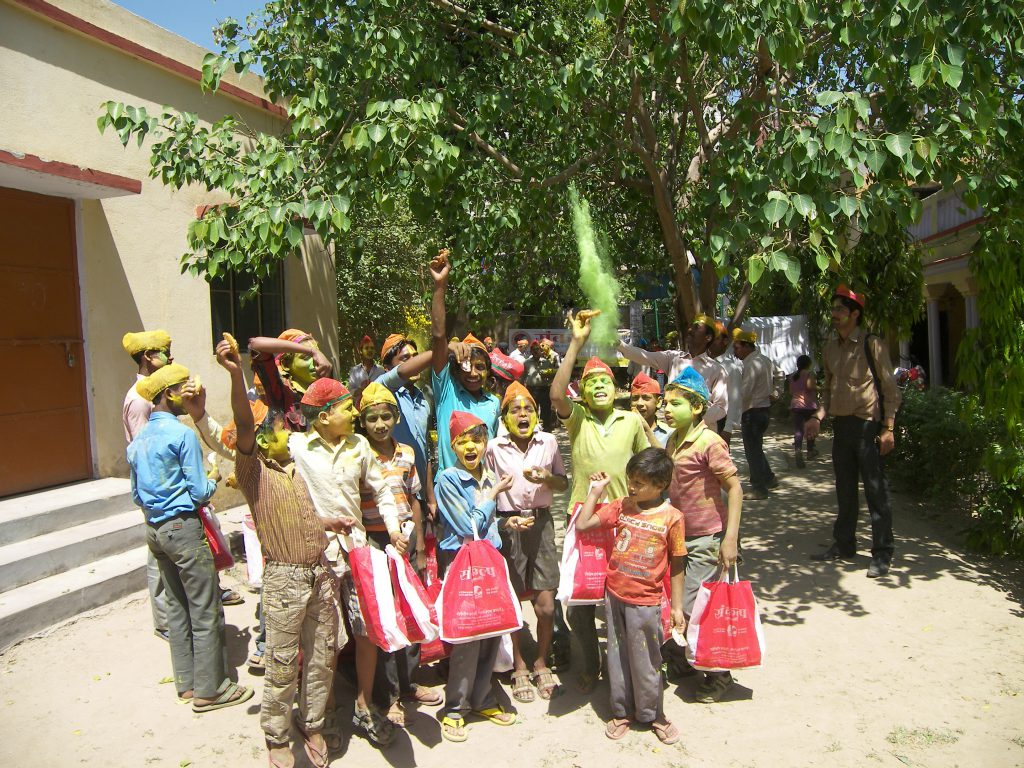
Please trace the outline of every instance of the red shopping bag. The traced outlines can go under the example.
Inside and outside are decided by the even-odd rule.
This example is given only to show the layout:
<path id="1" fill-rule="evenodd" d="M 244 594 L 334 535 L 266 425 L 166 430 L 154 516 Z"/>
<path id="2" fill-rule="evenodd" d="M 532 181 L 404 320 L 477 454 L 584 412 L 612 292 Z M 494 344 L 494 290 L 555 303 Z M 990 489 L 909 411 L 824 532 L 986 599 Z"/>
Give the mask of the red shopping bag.
<path id="1" fill-rule="evenodd" d="M 392 585 L 388 557 L 383 551 L 364 545 L 355 547 L 348 552 L 348 559 L 363 621 L 369 640 L 386 652 L 393 652 L 411 645 L 401 626 Z"/>
<path id="2" fill-rule="evenodd" d="M 609 554 L 615 542 L 615 530 L 611 528 L 600 528 L 582 532 L 577 532 L 575 524 L 583 505 L 578 502 L 574 508 L 565 534 L 558 589 L 555 597 L 568 606 L 581 605 L 603 604 Z"/>
<path id="3" fill-rule="evenodd" d="M 214 564 L 217 571 L 228 569 L 234 565 L 234 560 L 227 541 L 216 519 L 211 507 L 204 505 L 198 511 L 209 546 L 213 555 Z"/>
<path id="4" fill-rule="evenodd" d="M 699 589 L 687 630 L 687 638 L 691 663 L 697 669 L 705 671 L 729 671 L 761 667 L 765 651 L 765 644 L 757 606 L 749 581 L 739 581 L 736 573 L 731 582 L 727 576 L 721 580 L 704 582 Z"/>
<path id="5" fill-rule="evenodd" d="M 523 622 L 520 602 L 513 589 L 505 560 L 490 541 L 480 539 L 474 529 L 474 538 L 463 543 L 446 573 L 438 600 L 435 605 L 442 640 L 454 644 L 465 643 L 510 633 L 520 630 Z"/>
<path id="6" fill-rule="evenodd" d="M 397 552 L 393 546 L 389 545 L 385 549 L 388 558 L 396 605 L 400 624 L 404 625 L 404 634 L 411 643 L 429 642 L 437 638 L 439 630 L 436 624 L 436 616 L 432 610 L 432 601 L 423 584 L 411 566 L 407 558 Z"/>
<path id="7" fill-rule="evenodd" d="M 424 583 L 424 588 L 429 600 L 428 604 L 430 612 L 431 621 L 437 626 L 437 616 L 434 606 L 441 592 L 441 581 L 438 575 L 437 546 L 437 538 L 432 535 L 427 535 L 424 540 L 425 544 L 426 565 Z M 434 640 L 422 643 L 420 650 L 420 665 L 426 665 L 447 657 L 452 653 L 450 644 L 441 642 L 439 635 Z"/>

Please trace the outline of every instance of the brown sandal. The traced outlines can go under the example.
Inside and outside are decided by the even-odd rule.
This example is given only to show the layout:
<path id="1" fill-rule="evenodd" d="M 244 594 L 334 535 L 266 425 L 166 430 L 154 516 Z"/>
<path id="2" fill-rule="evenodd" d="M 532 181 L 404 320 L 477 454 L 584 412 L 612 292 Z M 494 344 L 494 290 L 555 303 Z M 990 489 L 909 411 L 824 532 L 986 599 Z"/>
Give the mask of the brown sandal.
<path id="1" fill-rule="evenodd" d="M 512 673 L 512 696 L 517 702 L 524 703 L 529 703 L 534 701 L 535 697 L 534 691 L 530 682 L 532 675 L 528 670 L 519 670 Z"/>
<path id="2" fill-rule="evenodd" d="M 545 667 L 534 672 L 531 677 L 536 688 L 539 696 L 542 700 L 550 700 L 559 690 L 559 685 L 555 679 L 550 669 Z"/>
<path id="3" fill-rule="evenodd" d="M 679 741 L 680 736 L 679 732 L 675 725 L 670 721 L 666 720 L 664 723 L 652 722 L 651 726 L 660 742 L 666 745 L 674 744 Z"/>
<path id="4" fill-rule="evenodd" d="M 631 723 L 630 719 L 618 718 L 613 718 L 607 722 L 606 727 L 605 734 L 609 739 L 616 740 L 622 739 L 629 731 Z"/>

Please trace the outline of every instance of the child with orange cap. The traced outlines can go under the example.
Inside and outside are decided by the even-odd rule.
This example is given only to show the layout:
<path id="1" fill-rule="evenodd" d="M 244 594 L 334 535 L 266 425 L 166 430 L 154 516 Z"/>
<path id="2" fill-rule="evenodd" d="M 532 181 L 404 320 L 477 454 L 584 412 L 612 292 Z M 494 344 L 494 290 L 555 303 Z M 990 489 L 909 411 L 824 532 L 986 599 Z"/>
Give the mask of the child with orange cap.
<path id="1" fill-rule="evenodd" d="M 538 429 L 538 407 L 528 389 L 517 381 L 506 389 L 502 404 L 502 419 L 507 431 L 489 441 L 485 458 L 486 468 L 498 476 L 510 475 L 513 479 L 512 487 L 497 496 L 498 525 L 502 543 L 501 551 L 507 561 L 513 586 L 521 599 L 530 594 L 537 619 L 537 655 L 531 672 L 522 656 L 519 632 L 512 635 L 514 669 L 512 674 L 514 699 L 521 702 L 534 701 L 534 692 L 530 685 L 532 679 L 541 698 L 549 700 L 558 688 L 547 662 L 554 631 L 554 594 L 559 582 L 558 554 L 551 508 L 553 491 L 564 491 L 568 485 L 556 438 L 551 434 Z"/>
<path id="2" fill-rule="evenodd" d="M 649 439 L 652 438 L 663 448 L 672 431 L 670 427 L 656 417 L 661 399 L 661 388 L 656 380 L 641 371 L 633 380 L 630 387 L 632 409 L 640 415 L 645 422 Z"/>
<path id="3" fill-rule="evenodd" d="M 573 477 L 568 508 L 570 514 L 576 504 L 584 502 L 589 492 L 589 479 L 592 474 L 604 471 L 609 476 L 608 499 L 616 499 L 627 495 L 626 464 L 634 454 L 652 445 L 645 431 L 643 420 L 637 413 L 615 408 L 615 381 L 610 367 L 595 356 L 586 363 L 580 381 L 583 404 L 574 403 L 567 397 L 566 392 L 578 354 L 588 340 L 591 330 L 591 317 L 581 312 L 575 316 L 569 315 L 572 339 L 550 388 L 550 395 L 555 412 L 567 429 L 571 445 Z M 584 653 L 584 668 L 579 676 L 578 686 L 584 693 L 593 690 L 600 672 L 600 658 L 595 621 L 595 606 L 574 606 L 568 612 L 569 624 L 579 640 Z"/>
<path id="4" fill-rule="evenodd" d="M 393 435 L 395 426 L 401 421 L 398 403 L 393 393 L 379 382 L 371 382 L 363 389 L 359 407 L 359 419 L 376 461 L 394 496 L 400 523 L 412 522 L 413 530 L 407 555 L 418 572 L 425 568 L 424 522 L 419 498 L 421 486 L 416 467 L 415 454 L 411 446 L 397 441 Z M 393 653 L 379 652 L 377 673 L 374 688 L 374 701 L 395 725 L 404 726 L 405 718 L 401 703 L 402 699 L 424 705 L 439 705 L 442 700 L 439 693 L 412 683 L 412 676 L 419 665 L 420 645 L 414 644 Z M 372 493 L 363 488 L 362 497 L 363 523 L 372 542 L 383 550 L 390 541 Z"/>
<path id="5" fill-rule="evenodd" d="M 495 514 L 497 496 L 513 487 L 513 476 L 505 475 L 500 480 L 483 465 L 489 432 L 486 426 L 476 415 L 456 410 L 451 413 L 446 431 L 451 435 L 451 446 L 456 458 L 456 464 L 438 473 L 435 489 L 440 525 L 438 559 L 442 574 L 452 562 L 464 539 L 473 538 L 475 532 L 499 549 L 502 545 Z M 500 636 L 453 645 L 446 687 L 442 734 L 448 741 L 461 742 L 466 740 L 464 715 L 471 711 L 498 725 L 509 726 L 516 722 L 516 714 L 503 711 L 497 701 L 491 679 L 501 640 Z"/>
<path id="6" fill-rule="evenodd" d="M 433 289 L 431 315 L 433 390 L 437 430 L 438 471 L 454 466 L 456 462 L 448 431 L 450 415 L 457 410 L 473 414 L 482 421 L 490 438 L 497 434 L 500 409 L 500 399 L 487 391 L 486 385 L 491 375 L 491 362 L 485 345 L 470 333 L 460 341 L 452 342 L 450 350 L 446 334 L 446 316 L 445 295 L 450 267 L 445 249 L 429 265 L 434 285 Z"/>

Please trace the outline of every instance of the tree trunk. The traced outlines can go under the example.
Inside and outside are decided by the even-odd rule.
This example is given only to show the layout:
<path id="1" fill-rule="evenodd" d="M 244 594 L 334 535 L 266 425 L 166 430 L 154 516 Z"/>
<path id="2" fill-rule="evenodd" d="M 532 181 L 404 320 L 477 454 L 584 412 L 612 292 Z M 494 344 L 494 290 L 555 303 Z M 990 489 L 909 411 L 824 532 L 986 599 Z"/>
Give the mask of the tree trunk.
<path id="1" fill-rule="evenodd" d="M 715 263 L 709 261 L 704 263 L 700 266 L 701 274 L 700 300 L 704 313 L 715 316 L 717 311 L 716 307 L 717 301 L 717 285 L 719 280 Z"/>

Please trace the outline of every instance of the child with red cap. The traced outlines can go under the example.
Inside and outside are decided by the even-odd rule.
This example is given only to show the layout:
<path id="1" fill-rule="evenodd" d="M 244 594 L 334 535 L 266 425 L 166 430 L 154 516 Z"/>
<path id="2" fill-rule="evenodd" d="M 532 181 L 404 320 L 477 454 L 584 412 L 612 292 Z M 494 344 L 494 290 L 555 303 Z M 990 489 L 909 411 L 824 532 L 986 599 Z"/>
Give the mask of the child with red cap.
<path id="1" fill-rule="evenodd" d="M 580 382 L 583 404 L 573 403 L 565 393 L 579 352 L 588 340 L 591 330 L 591 315 L 580 312 L 575 317 L 570 314 L 569 319 L 572 331 L 572 339 L 550 388 L 550 395 L 555 412 L 567 429 L 571 445 L 573 476 L 568 509 L 570 514 L 576 504 L 584 502 L 589 492 L 589 479 L 592 474 L 605 471 L 609 478 L 607 497 L 613 500 L 627 495 L 626 464 L 634 454 L 652 445 L 647 436 L 642 419 L 637 413 L 614 408 L 615 384 L 613 374 L 609 366 L 595 356 L 584 367 Z M 595 622 L 595 606 L 574 606 L 568 612 L 569 624 L 579 640 L 584 653 L 584 668 L 579 677 L 578 685 L 585 693 L 593 690 L 600 672 L 600 657 Z"/>
<path id="2" fill-rule="evenodd" d="M 633 380 L 630 389 L 632 409 L 639 414 L 645 423 L 649 439 L 653 438 L 652 445 L 655 440 L 659 446 L 664 447 L 672 430 L 663 422 L 657 419 L 657 413 L 661 400 L 661 388 L 656 380 L 641 371 Z"/>
<path id="3" fill-rule="evenodd" d="M 496 497 L 512 487 L 513 477 L 507 474 L 499 480 L 483 464 L 489 434 L 486 425 L 475 415 L 457 410 L 451 413 L 447 426 L 457 464 L 438 473 L 435 489 L 440 525 L 438 552 L 439 568 L 443 575 L 466 538 L 474 538 L 474 531 L 499 549 L 502 545 L 495 516 Z M 504 711 L 497 702 L 491 682 L 492 673 L 502 638 L 496 637 L 452 646 L 441 735 L 450 742 L 466 741 L 464 715 L 471 711 L 498 725 L 509 726 L 516 722 L 515 714 Z"/>
<path id="4" fill-rule="evenodd" d="M 437 433 L 438 471 L 456 465 L 456 457 L 451 444 L 448 426 L 452 412 L 459 411 L 473 414 L 486 426 L 489 438 L 495 436 L 498 430 L 500 407 L 499 399 L 487 391 L 486 386 L 491 374 L 491 362 L 486 346 L 470 333 L 460 341 L 452 342 L 450 350 L 446 332 L 446 316 L 445 295 L 450 268 L 447 250 L 443 250 L 431 262 L 429 268 L 434 283 L 431 312 L 433 391 Z M 453 359 L 448 358 L 451 351 Z"/>
<path id="5" fill-rule="evenodd" d="M 558 687 L 546 660 L 551 649 L 554 629 L 554 595 L 559 582 L 558 554 L 551 508 L 553 491 L 565 491 L 568 485 L 556 438 L 551 434 L 538 429 L 538 407 L 528 388 L 514 381 L 508 388 L 502 401 L 502 417 L 506 431 L 490 441 L 485 458 L 486 467 L 497 476 L 510 475 L 513 479 L 512 487 L 497 497 L 498 525 L 502 543 L 501 551 L 507 561 L 513 586 L 521 599 L 530 593 L 537 621 L 537 655 L 531 672 L 522 656 L 519 632 L 512 635 L 514 669 L 512 675 L 514 699 L 524 703 L 534 701 L 533 680 L 541 699 L 549 700 Z"/>
<path id="6" fill-rule="evenodd" d="M 311 384 L 301 399 L 303 414 L 310 426 L 306 433 L 291 433 L 288 446 L 298 472 L 306 483 L 318 514 L 327 519 L 354 517 L 353 529 L 365 536 L 366 532 L 362 517 L 360 486 L 366 486 L 375 499 L 376 507 L 391 542 L 401 554 L 407 549 L 409 539 L 400 533 L 399 516 L 394 497 L 366 438 L 354 433 L 357 413 L 349 390 L 335 379 L 321 378 Z M 356 647 L 357 694 L 353 722 L 375 745 L 386 746 L 394 737 L 394 725 L 372 703 L 372 692 L 377 660 L 377 648 L 368 638 L 345 552 L 353 546 L 351 538 L 339 539 L 338 534 L 331 534 L 325 555 L 340 577 L 342 604 L 347 613 Z"/>

